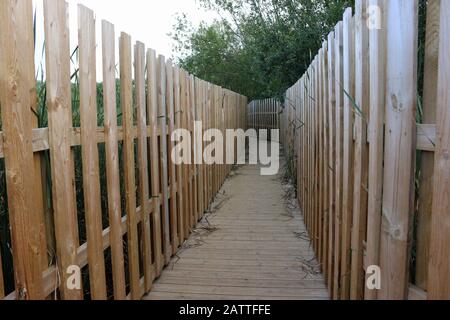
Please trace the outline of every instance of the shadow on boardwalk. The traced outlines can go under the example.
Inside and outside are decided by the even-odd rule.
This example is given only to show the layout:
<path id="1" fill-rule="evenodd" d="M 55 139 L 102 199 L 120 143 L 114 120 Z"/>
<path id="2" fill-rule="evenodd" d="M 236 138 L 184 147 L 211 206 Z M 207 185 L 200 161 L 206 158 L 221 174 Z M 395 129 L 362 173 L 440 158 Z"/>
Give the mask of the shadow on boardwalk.
<path id="1" fill-rule="evenodd" d="M 236 170 L 225 183 L 216 200 L 211 211 L 198 226 L 184 246 L 167 267 L 159 280 L 155 282 L 152 292 L 145 299 L 149 300 L 168 299 L 232 299 L 249 300 L 278 299 L 328 299 L 328 294 L 324 280 L 314 256 L 300 212 L 291 205 L 286 205 L 285 193 L 279 176 L 260 176 L 259 166 L 243 166 Z"/>

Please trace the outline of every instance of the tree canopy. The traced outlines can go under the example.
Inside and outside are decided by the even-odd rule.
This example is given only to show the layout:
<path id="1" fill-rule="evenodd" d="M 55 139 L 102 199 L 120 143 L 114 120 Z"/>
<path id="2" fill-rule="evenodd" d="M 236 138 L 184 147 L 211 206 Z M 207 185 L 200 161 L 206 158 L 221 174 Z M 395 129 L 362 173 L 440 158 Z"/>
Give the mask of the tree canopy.
<path id="1" fill-rule="evenodd" d="M 245 95 L 252 99 L 270 97 L 281 97 L 284 93 L 305 71 L 327 35 L 341 18 L 345 8 L 354 5 L 354 0 L 200 0 L 200 5 L 209 10 L 215 11 L 220 18 L 209 24 L 203 23 L 195 29 L 183 15 L 178 16 L 171 35 L 174 40 L 174 56 L 182 68 L 199 77 Z"/>

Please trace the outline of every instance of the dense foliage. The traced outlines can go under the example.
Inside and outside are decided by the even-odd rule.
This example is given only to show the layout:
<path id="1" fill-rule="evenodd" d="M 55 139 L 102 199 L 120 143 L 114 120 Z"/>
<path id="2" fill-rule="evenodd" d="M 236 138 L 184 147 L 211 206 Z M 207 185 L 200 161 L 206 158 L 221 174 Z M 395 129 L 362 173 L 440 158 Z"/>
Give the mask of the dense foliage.
<path id="1" fill-rule="evenodd" d="M 200 0 L 200 4 L 207 9 L 216 11 L 221 18 L 210 24 L 204 23 L 194 29 L 184 16 L 179 16 L 172 35 L 175 41 L 174 54 L 182 67 L 199 77 L 246 95 L 251 99 L 267 97 L 281 96 L 304 72 L 327 35 L 341 18 L 346 7 L 353 6 L 354 0 Z"/>

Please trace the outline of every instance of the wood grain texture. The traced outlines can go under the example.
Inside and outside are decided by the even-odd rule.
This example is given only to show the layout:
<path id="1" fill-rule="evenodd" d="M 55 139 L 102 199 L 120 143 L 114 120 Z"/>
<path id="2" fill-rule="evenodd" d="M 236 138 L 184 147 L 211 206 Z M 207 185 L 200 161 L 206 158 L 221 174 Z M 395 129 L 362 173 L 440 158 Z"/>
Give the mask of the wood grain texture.
<path id="1" fill-rule="evenodd" d="M 359 300 L 363 298 L 365 276 L 364 275 L 363 263 L 364 249 L 363 243 L 366 239 L 367 217 L 368 181 L 368 158 L 367 127 L 370 120 L 370 97 L 369 74 L 370 70 L 369 63 L 369 30 L 367 26 L 367 21 L 365 17 L 368 6 L 368 0 L 357 0 L 355 3 L 355 85 L 355 103 L 360 110 L 355 110 L 355 122 L 354 169 L 353 210 L 352 238 L 351 243 L 351 263 L 350 298 L 354 300 Z"/>
<path id="2" fill-rule="evenodd" d="M 354 19 L 352 16 L 352 9 L 350 8 L 344 12 L 343 29 L 343 81 L 342 90 L 348 93 L 344 96 L 343 123 L 343 172 L 342 181 L 343 185 L 342 194 L 343 199 L 342 208 L 342 237 L 341 280 L 341 299 L 345 300 L 350 298 L 350 281 L 351 259 L 351 235 L 353 216 L 353 169 L 352 162 L 354 158 L 353 137 L 353 132 L 354 116 L 352 104 L 350 97 L 353 97 L 355 92 L 354 58 Z"/>
<path id="3" fill-rule="evenodd" d="M 367 227 L 367 265 L 379 265 L 381 221 L 382 212 L 383 176 L 384 131 L 385 99 L 385 27 L 381 29 L 373 29 L 369 31 L 369 38 L 370 44 L 369 48 L 370 72 L 370 122 L 368 134 L 369 146 L 369 172 Z M 365 285 L 364 299 L 369 300 L 375 300 L 377 297 L 377 291 L 368 289 Z M 384 14 L 385 0 L 371 0 L 369 4 L 381 9 L 382 17 Z"/>
<path id="4" fill-rule="evenodd" d="M 379 295 L 380 299 L 404 299 L 406 295 L 408 282 L 408 244 L 410 221 L 410 216 L 413 211 L 415 143 L 415 122 L 417 81 L 417 56 L 418 3 L 414 0 L 391 0 L 386 3 L 387 42 L 386 83 L 386 115 L 384 169 L 382 234 L 380 248 L 380 266 L 383 271 L 381 278 L 383 285 Z"/>
<path id="5" fill-rule="evenodd" d="M 341 253 L 342 225 L 342 187 L 343 153 L 343 145 L 342 141 L 343 137 L 342 131 L 343 121 L 343 100 L 345 95 L 341 87 L 343 80 L 343 23 L 339 22 L 335 29 L 335 77 L 336 99 L 335 114 L 334 118 L 335 122 L 334 130 L 335 142 L 335 164 L 334 168 L 335 180 L 335 220 L 334 243 L 334 250 L 335 254 L 334 265 L 334 272 L 335 276 L 334 283 L 335 296 L 340 298 L 340 282 L 342 251 Z"/>
<path id="6" fill-rule="evenodd" d="M 162 244 L 161 217 L 161 200 L 160 189 L 159 155 L 158 120 L 158 91 L 157 62 L 155 50 L 149 49 L 147 52 L 147 86 L 148 90 L 147 95 L 147 104 L 150 126 L 152 134 L 150 140 L 150 146 L 149 151 L 151 159 L 151 183 L 152 199 L 154 206 L 152 217 L 152 231 L 154 250 L 153 248 L 154 255 L 155 275 L 156 277 L 160 275 L 163 267 Z"/>
<path id="7" fill-rule="evenodd" d="M 147 117 L 146 96 L 145 63 L 146 59 L 145 54 L 145 45 L 138 41 L 135 46 L 135 75 L 137 118 L 138 140 L 138 160 L 139 182 L 138 186 L 139 202 L 141 206 L 142 221 L 141 222 L 141 236 L 142 240 L 141 253 L 144 274 L 145 292 L 150 292 L 152 284 L 154 279 L 151 261 L 152 249 L 152 244 L 150 232 L 150 213 L 149 202 L 150 194 L 149 189 L 148 160 Z"/>
<path id="8" fill-rule="evenodd" d="M 177 225 L 178 239 L 179 243 L 184 242 L 185 238 L 184 231 L 184 213 L 183 208 L 184 204 L 183 183 L 183 174 L 182 165 L 178 165 L 175 167 L 176 173 L 176 179 L 175 177 L 177 188 Z M 176 65 L 173 69 L 174 79 L 174 123 L 175 129 L 182 129 L 182 124 L 183 110 L 181 104 L 181 97 L 180 74 L 180 70 Z"/>
<path id="9" fill-rule="evenodd" d="M 131 37 L 123 32 L 120 38 L 120 60 L 121 104 L 124 134 L 123 150 L 124 158 L 125 203 L 127 216 L 127 235 L 128 257 L 128 265 L 130 281 L 130 289 L 132 299 L 140 299 L 140 285 L 138 229 L 138 221 L 136 209 L 136 187 L 135 174 L 134 137 L 132 136 L 133 124 L 133 107 L 132 84 L 132 64 Z"/>
<path id="10" fill-rule="evenodd" d="M 328 131 L 328 119 L 327 108 L 329 101 L 328 99 L 329 95 L 328 89 L 329 85 L 328 76 L 328 43 L 326 40 L 323 44 L 323 50 L 324 60 L 322 68 L 323 78 L 323 88 L 322 92 L 323 96 L 323 104 L 321 107 L 323 130 L 323 156 L 322 173 L 323 197 L 322 201 L 323 219 L 323 241 L 322 258 L 323 270 L 325 279 L 329 279 L 330 275 L 329 273 L 331 268 L 329 265 L 331 262 L 330 257 L 329 236 L 329 215 L 328 211 L 329 205 L 328 206 L 329 192 L 329 182 L 327 173 L 328 167 L 328 138 L 329 140 Z M 301 89 L 303 88 L 303 83 L 300 83 Z M 304 170 L 303 166 L 302 164 L 302 170 Z M 302 138 L 302 144 L 304 139 Z"/>
<path id="11" fill-rule="evenodd" d="M 168 135 L 169 139 L 168 144 L 169 151 L 168 158 L 168 173 L 170 188 L 170 199 L 169 203 L 170 215 L 170 230 L 172 249 L 173 253 L 177 251 L 179 244 L 178 234 L 177 197 L 177 183 L 176 168 L 174 160 L 177 160 L 172 158 L 172 151 L 174 147 L 174 143 L 172 139 L 172 135 L 175 129 L 174 93 L 174 74 L 172 60 L 167 60 L 166 65 L 167 84 L 166 91 L 166 102 L 168 113 Z"/>
<path id="12" fill-rule="evenodd" d="M 335 47 L 334 43 L 335 35 L 333 30 L 328 36 L 328 107 L 326 111 L 327 115 L 328 131 L 328 161 L 327 168 L 329 197 L 327 206 L 328 220 L 328 224 L 329 228 L 328 233 L 328 254 L 329 252 L 328 261 L 328 288 L 335 299 L 338 288 L 334 289 L 335 277 L 334 257 L 335 225 L 335 213 L 334 209 L 335 201 L 335 177 L 334 173 L 335 157 L 335 144 L 334 133 L 335 123 L 334 119 L 336 98 L 335 94 L 336 90 L 335 67 Z"/>
<path id="13" fill-rule="evenodd" d="M 165 260 L 165 264 L 168 264 L 172 255 L 172 251 L 170 237 L 169 199 L 168 186 L 168 170 L 167 139 L 167 120 L 166 97 L 166 72 L 165 57 L 159 54 L 157 61 L 157 74 L 158 96 L 158 122 L 162 129 L 160 144 L 160 177 L 162 192 L 161 190 L 162 197 L 161 201 L 162 207 L 162 216 L 163 252 Z"/>
<path id="14" fill-rule="evenodd" d="M 116 61 L 115 54 L 115 36 L 114 27 L 110 22 L 102 21 L 102 43 L 103 65 L 103 103 L 105 115 L 105 142 L 106 170 L 108 197 L 108 208 L 110 231 L 109 238 L 110 242 L 114 296 L 114 300 L 124 300 L 126 297 L 123 243 L 121 228 L 122 224 L 122 212 L 120 186 L 118 134 L 115 65 Z"/>
<path id="15" fill-rule="evenodd" d="M 75 197 L 74 164 L 73 154 L 70 145 L 70 141 L 72 122 L 72 114 L 71 97 L 69 36 L 67 10 L 67 3 L 62 0 L 45 0 L 44 5 L 44 26 L 45 31 L 47 103 L 48 111 L 49 142 L 52 182 L 52 193 L 58 266 L 61 279 L 60 291 L 62 299 L 82 299 L 82 290 L 69 290 L 67 286 L 68 274 L 68 267 L 77 265 L 77 250 L 79 246 L 77 217 Z"/>
<path id="16" fill-rule="evenodd" d="M 97 104 L 96 99 L 97 95 L 96 86 L 96 50 L 95 27 L 94 13 L 89 9 L 81 5 L 78 6 L 79 70 L 80 92 L 80 111 L 82 164 L 84 204 L 86 224 L 86 231 L 88 246 L 89 274 L 91 296 L 93 300 L 106 300 L 106 284 L 105 267 L 102 243 L 102 215 L 100 187 L 100 179 L 98 147 L 94 139 L 90 138 L 96 133 L 97 123 Z"/>
<path id="17" fill-rule="evenodd" d="M 36 85 L 34 78 L 34 59 L 32 13 L 32 6 L 31 1 L 23 1 L 19 2 L 3 0 L 0 3 L 1 18 L 0 29 L 0 71 L 2 78 L 0 85 L 0 102 L 2 106 L 2 122 L 4 133 L 4 149 L 6 172 L 6 180 L 9 218 L 12 235 L 11 239 L 14 264 L 15 289 L 19 299 L 43 299 L 42 284 L 42 256 L 46 256 L 41 247 L 39 213 L 33 209 L 39 204 L 34 202 L 35 188 L 41 186 L 35 186 L 35 179 L 40 173 L 35 170 L 32 143 L 32 137 L 33 119 L 30 110 L 36 103 L 35 95 Z M 4 296 L 3 277 L 0 281 L 0 296 Z M 0 277 L 4 276 L 0 268 Z"/>
<path id="18" fill-rule="evenodd" d="M 324 279 L 321 275 L 308 275 L 300 266 L 302 261 L 313 259 L 315 265 L 314 254 L 307 240 L 299 240 L 293 232 L 306 232 L 299 210 L 295 212 L 292 220 L 280 216 L 280 212 L 284 211 L 283 204 L 280 200 L 284 194 L 279 180 L 259 175 L 259 166 L 242 166 L 232 179 L 227 180 L 219 193 L 225 192 L 230 199 L 209 218 L 210 223 L 218 228 L 216 232 L 204 237 L 204 244 L 198 247 L 193 246 L 182 251 L 178 258 L 173 258 L 170 265 L 155 283 L 154 289 L 144 300 L 173 299 L 179 300 L 204 299 L 240 299 L 244 300 L 255 299 L 329 299 Z M 242 223 L 248 223 L 247 230 L 252 232 L 245 232 L 242 228 Z M 187 242 L 192 243 L 196 241 L 197 236 L 193 235 Z M 224 200 L 220 195 L 213 207 Z M 279 236 L 283 236 L 283 241 L 275 241 Z M 263 244 L 259 239 L 267 239 Z M 299 247 L 305 248 L 299 253 Z M 243 242 L 244 237 L 249 240 Z M 256 201 L 247 201 L 252 198 Z"/>

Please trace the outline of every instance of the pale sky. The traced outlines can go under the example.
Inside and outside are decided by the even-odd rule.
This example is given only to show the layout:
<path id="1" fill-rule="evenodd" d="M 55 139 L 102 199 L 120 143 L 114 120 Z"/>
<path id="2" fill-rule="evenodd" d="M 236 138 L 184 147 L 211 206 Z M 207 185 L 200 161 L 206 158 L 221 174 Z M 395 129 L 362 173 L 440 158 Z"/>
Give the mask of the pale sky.
<path id="1" fill-rule="evenodd" d="M 133 43 L 138 40 L 144 43 L 147 48 L 152 48 L 156 50 L 158 54 L 162 54 L 169 58 L 172 56 L 172 40 L 167 34 L 172 31 L 172 27 L 175 22 L 175 15 L 178 13 L 185 13 L 189 21 L 196 25 L 203 21 L 211 22 L 214 18 L 215 14 L 201 9 L 198 0 L 68 0 L 69 6 L 69 11 L 71 46 L 72 51 L 76 46 L 78 37 L 77 14 L 77 5 L 82 4 L 94 11 L 96 15 L 96 20 L 97 34 L 96 38 L 97 44 L 97 78 L 101 80 L 101 32 L 101 20 L 107 20 L 115 25 L 116 39 L 116 46 L 118 37 L 122 31 L 126 32 L 131 35 Z M 42 0 L 33 0 L 37 15 L 37 31 L 36 68 L 41 63 L 42 47 L 44 43 Z M 116 57 L 118 60 L 118 54 L 116 51 Z"/>

